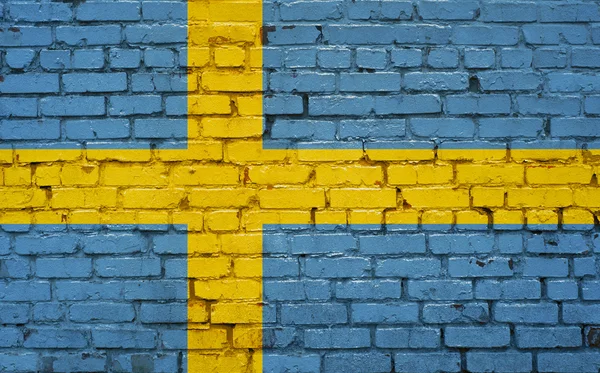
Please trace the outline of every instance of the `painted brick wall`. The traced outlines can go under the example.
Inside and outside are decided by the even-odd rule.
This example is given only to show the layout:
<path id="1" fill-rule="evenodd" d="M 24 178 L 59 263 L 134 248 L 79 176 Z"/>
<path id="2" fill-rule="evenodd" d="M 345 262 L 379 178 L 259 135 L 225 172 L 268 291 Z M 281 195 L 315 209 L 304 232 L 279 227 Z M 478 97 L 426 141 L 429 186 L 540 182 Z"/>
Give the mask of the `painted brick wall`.
<path id="1" fill-rule="evenodd" d="M 11 0 L 0 3 L 0 301 L 0 372 L 241 372 L 245 373 L 432 372 L 597 372 L 600 367 L 600 296 L 598 254 L 600 115 L 600 5 L 592 1 L 374 1 L 366 0 L 298 1 L 223 0 L 157 1 L 85 1 L 63 2 Z"/>

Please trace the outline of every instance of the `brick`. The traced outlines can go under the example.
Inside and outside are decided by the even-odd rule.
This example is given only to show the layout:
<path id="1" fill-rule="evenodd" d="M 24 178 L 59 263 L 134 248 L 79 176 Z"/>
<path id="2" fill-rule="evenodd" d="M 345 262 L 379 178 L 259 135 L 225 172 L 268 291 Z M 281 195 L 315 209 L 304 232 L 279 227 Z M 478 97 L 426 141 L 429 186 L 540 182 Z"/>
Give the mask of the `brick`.
<path id="1" fill-rule="evenodd" d="M 532 355 L 529 353 L 511 352 L 499 352 L 495 353 L 491 352 L 469 352 L 466 354 L 467 358 L 467 368 L 471 371 L 495 371 L 526 372 L 530 372 L 533 366 L 532 359 Z"/>
<path id="2" fill-rule="evenodd" d="M 408 297 L 421 300 L 467 300 L 473 298 L 472 289 L 472 285 L 470 281 L 446 280 L 410 280 L 408 283 Z"/>
<path id="3" fill-rule="evenodd" d="M 445 327 L 445 342 L 448 347 L 459 347 L 468 348 L 473 347 L 484 348 L 503 347 L 508 346 L 510 339 L 510 331 L 508 326 L 488 326 L 484 327 Z"/>
<path id="4" fill-rule="evenodd" d="M 335 353 L 326 355 L 324 359 L 324 372 L 337 372 L 341 371 L 358 373 L 367 370 L 375 372 L 388 372 L 391 368 L 391 358 L 390 354 L 380 353 Z"/>
<path id="5" fill-rule="evenodd" d="M 418 321 L 418 316 L 419 312 L 417 303 L 388 303 L 384 304 L 370 303 L 355 303 L 351 305 L 352 315 L 352 322 L 356 324 L 375 324 L 379 325 L 384 324 L 391 324 L 414 323 Z"/>
<path id="6" fill-rule="evenodd" d="M 345 349 L 369 347 L 371 345 L 369 328 L 339 328 L 337 329 L 307 329 L 304 334 L 305 346 L 312 349 L 328 349 L 343 348 Z"/>
<path id="7" fill-rule="evenodd" d="M 440 371 L 453 372 L 460 372 L 460 354 L 456 352 L 436 352 L 428 353 L 418 352 L 414 353 L 404 352 L 395 353 L 394 359 L 396 372 L 403 373 L 408 373 L 417 371 L 431 373 Z"/>
<path id="8" fill-rule="evenodd" d="M 86 303 L 84 304 L 75 304 L 69 307 L 70 321 L 81 323 L 98 322 L 110 323 L 129 322 L 133 321 L 135 314 L 132 304 L 110 303 Z"/>
<path id="9" fill-rule="evenodd" d="M 581 346 L 581 331 L 580 327 L 537 327 L 519 326 L 515 328 L 517 345 L 520 348 L 546 348 L 569 347 L 576 347 Z"/>
<path id="10" fill-rule="evenodd" d="M 526 304 L 500 303 L 496 303 L 493 309 L 495 319 L 500 322 L 523 323 L 556 324 L 558 321 L 558 308 L 557 304 L 553 303 Z"/>

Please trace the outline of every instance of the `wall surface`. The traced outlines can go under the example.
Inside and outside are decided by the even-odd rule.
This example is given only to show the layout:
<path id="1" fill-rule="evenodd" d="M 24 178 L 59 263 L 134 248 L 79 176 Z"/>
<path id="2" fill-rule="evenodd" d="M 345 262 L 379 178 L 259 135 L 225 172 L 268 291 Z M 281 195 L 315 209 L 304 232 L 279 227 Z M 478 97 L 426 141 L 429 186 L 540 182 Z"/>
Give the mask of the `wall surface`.
<path id="1" fill-rule="evenodd" d="M 598 263 L 600 196 L 597 177 L 600 164 L 600 4 L 594 1 L 395 1 L 356 0 L 294 1 L 225 0 L 155 1 L 42 1 L 4 0 L 0 8 L 0 372 L 267 372 L 271 373 L 404 372 L 597 372 L 600 368 L 600 284 Z"/>

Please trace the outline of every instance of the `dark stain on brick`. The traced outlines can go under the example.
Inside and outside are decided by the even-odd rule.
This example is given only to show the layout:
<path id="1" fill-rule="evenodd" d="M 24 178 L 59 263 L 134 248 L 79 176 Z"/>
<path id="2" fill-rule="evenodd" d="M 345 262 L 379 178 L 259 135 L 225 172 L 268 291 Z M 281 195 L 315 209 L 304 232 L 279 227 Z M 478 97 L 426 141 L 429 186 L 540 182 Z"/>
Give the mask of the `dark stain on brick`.
<path id="1" fill-rule="evenodd" d="M 295 29 L 296 26 L 294 25 L 289 25 L 285 26 L 282 26 L 282 29 L 285 30 L 290 30 Z"/>
<path id="2" fill-rule="evenodd" d="M 596 348 L 600 348 L 600 328 L 597 328 L 591 327 L 588 332 L 587 337 L 588 346 Z"/>
<path id="3" fill-rule="evenodd" d="M 0 75 L 0 82 L 4 82 L 4 76 Z"/>
<path id="4" fill-rule="evenodd" d="M 509 269 L 513 270 L 514 268 L 514 262 L 512 258 L 511 257 L 508 261 L 508 265 Z"/>
<path id="5" fill-rule="evenodd" d="M 276 27 L 274 26 L 264 26 L 260 28 L 260 32 L 261 38 L 263 45 L 267 45 L 268 43 L 268 33 L 270 32 L 274 32 L 276 31 Z"/>
<path id="6" fill-rule="evenodd" d="M 131 359 L 132 369 L 132 373 L 149 373 L 154 372 L 154 365 L 152 357 L 153 356 L 142 354 L 138 355 L 132 355 Z"/>
<path id="7" fill-rule="evenodd" d="M 481 267 L 483 267 L 487 264 L 485 262 L 478 260 L 476 260 L 476 264 Z"/>
<path id="8" fill-rule="evenodd" d="M 7 29 L 11 32 L 15 32 L 14 33 L 20 32 L 20 28 L 16 27 L 10 27 Z"/>

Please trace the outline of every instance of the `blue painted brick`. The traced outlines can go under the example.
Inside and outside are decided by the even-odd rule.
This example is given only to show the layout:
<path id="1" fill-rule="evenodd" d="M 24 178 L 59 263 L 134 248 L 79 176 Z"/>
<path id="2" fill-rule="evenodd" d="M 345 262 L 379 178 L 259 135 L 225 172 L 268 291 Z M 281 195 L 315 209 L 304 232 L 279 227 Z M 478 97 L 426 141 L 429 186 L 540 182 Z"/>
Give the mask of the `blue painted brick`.
<path id="1" fill-rule="evenodd" d="M 405 74 L 403 86 L 408 90 L 421 91 L 454 91 L 465 90 L 468 86 L 468 76 L 466 73 L 444 72 L 429 72 L 427 73 L 415 72 Z"/>
<path id="2" fill-rule="evenodd" d="M 367 371 L 375 373 L 381 373 L 390 372 L 391 368 L 391 354 L 373 352 L 367 353 L 361 352 L 363 353 L 341 353 L 327 354 L 324 358 L 323 365 L 324 363 L 323 372 L 326 373 L 344 372 L 351 373 L 358 373 Z"/>
<path id="3" fill-rule="evenodd" d="M 136 119 L 134 123 L 134 133 L 137 138 L 148 138 L 152 139 L 157 138 L 185 138 L 187 135 L 187 120 L 177 119 Z"/>
<path id="4" fill-rule="evenodd" d="M 577 277 L 591 276 L 595 276 L 597 272 L 596 265 L 596 259 L 592 257 L 586 257 L 582 258 L 573 258 L 574 275 Z"/>
<path id="5" fill-rule="evenodd" d="M 22 255 L 36 255 L 59 254 L 72 254 L 77 250 L 78 240 L 78 236 L 60 234 L 58 235 L 48 235 L 42 236 L 24 235 L 20 235 L 15 238 L 15 253 Z"/>
<path id="6" fill-rule="evenodd" d="M 548 277 L 566 277 L 569 271 L 568 266 L 568 260 L 563 258 L 544 258 L 530 257 L 525 259 L 523 271 L 523 276 Z"/>
<path id="7" fill-rule="evenodd" d="M 472 285 L 470 281 L 450 280 L 408 280 L 408 294 L 409 298 L 420 300 L 468 300 L 473 298 Z"/>
<path id="8" fill-rule="evenodd" d="M 540 68 L 564 68 L 567 64 L 567 49 L 553 49 L 541 48 L 534 51 L 533 59 L 533 63 L 535 67 Z"/>
<path id="9" fill-rule="evenodd" d="M 43 278 L 87 278 L 91 277 L 92 271 L 92 258 L 38 258 L 35 263 L 36 269 L 36 276 Z"/>
<path id="10" fill-rule="evenodd" d="M 135 314 L 134 309 L 132 304 L 120 303 L 84 303 L 74 304 L 69 307 L 69 319 L 74 322 L 81 323 L 99 322 L 108 323 L 130 322 L 134 320 Z"/>
<path id="11" fill-rule="evenodd" d="M 519 38 L 519 28 L 510 26 L 480 26 L 466 25 L 464 26 L 458 26 L 454 27 L 453 32 L 452 39 L 455 44 L 472 45 L 482 45 L 486 46 L 490 45 L 517 45 Z"/>
<path id="12" fill-rule="evenodd" d="M 321 234 L 317 236 L 313 235 L 294 235 L 291 242 L 291 250 L 292 254 L 314 254 L 325 253 L 329 254 L 336 253 L 344 253 L 350 250 L 356 249 L 357 245 L 354 237 L 348 234 Z"/>
<path id="13" fill-rule="evenodd" d="M 77 372 L 81 372 L 102 371 L 106 366 L 106 362 L 107 358 L 105 353 L 94 353 L 55 354 L 45 357 L 51 364 L 51 366 L 47 368 L 57 372 L 64 372 L 68 371 Z"/>
<path id="14" fill-rule="evenodd" d="M 583 281 L 581 287 L 582 298 L 585 300 L 600 300 L 600 282 L 596 281 Z"/>
<path id="15" fill-rule="evenodd" d="M 161 264 L 159 258 L 101 258 L 95 260 L 94 272 L 101 277 L 147 277 L 160 275 L 161 271 Z"/>
<path id="16" fill-rule="evenodd" d="M 87 25 L 85 26 L 60 26 L 56 27 L 56 41 L 65 43 L 72 46 L 95 45 L 101 46 L 108 45 L 116 45 L 121 43 L 121 27 L 118 25 L 113 25 L 91 26 Z"/>
<path id="17" fill-rule="evenodd" d="M 135 370 L 153 368 L 153 372 L 158 373 L 167 373 L 175 371 L 179 369 L 178 358 L 177 354 L 168 353 L 170 354 L 163 353 L 155 354 L 135 352 L 134 353 L 115 355 L 112 358 L 111 365 L 114 372 L 132 372 Z M 186 356 L 184 355 L 182 360 L 185 361 Z"/>
<path id="18" fill-rule="evenodd" d="M 187 20 L 187 7 L 185 3 L 173 1 L 156 1 L 154 2 L 142 2 L 142 15 L 144 20 L 154 20 L 158 21 L 171 20 Z"/>
<path id="19" fill-rule="evenodd" d="M 140 308 L 139 320 L 143 323 L 162 323 L 166 324 L 175 323 L 187 323 L 187 303 L 153 304 L 143 303 Z"/>
<path id="20" fill-rule="evenodd" d="M 299 68 L 308 68 L 316 66 L 317 50 L 313 48 L 291 48 L 286 51 L 284 61 L 284 66 L 288 68 L 294 69 Z"/>
<path id="21" fill-rule="evenodd" d="M 320 372 L 320 356 L 315 354 L 307 353 L 300 356 L 294 355 L 275 354 L 273 353 L 267 352 L 263 354 L 263 373 L 278 373 L 283 371 L 292 369 L 298 372 Z"/>
<path id="22" fill-rule="evenodd" d="M 337 258 L 307 259 L 306 262 L 305 272 L 308 277 L 319 278 L 353 278 L 366 277 L 370 270 L 371 265 L 368 259 L 355 257 L 345 257 L 343 258 Z"/>
<path id="23" fill-rule="evenodd" d="M 495 64 L 495 51 L 492 49 L 465 49 L 464 54 L 464 63 L 466 68 L 474 69 L 478 69 L 493 68 Z"/>
<path id="24" fill-rule="evenodd" d="M 296 139 L 319 140 L 334 140 L 337 126 L 334 122 L 326 121 L 287 120 L 278 120 L 272 125 L 271 132 L 271 138 L 276 139 Z"/>
<path id="25" fill-rule="evenodd" d="M 104 67 L 104 51 L 100 49 L 93 49 L 88 50 L 75 50 L 73 53 L 72 63 L 73 68 L 78 69 L 99 69 Z"/>
<path id="26" fill-rule="evenodd" d="M 42 50 L 39 55 L 40 57 L 40 66 L 46 70 L 60 70 L 71 69 L 73 66 L 71 60 L 71 52 L 67 50 Z"/>
<path id="27" fill-rule="evenodd" d="M 520 48 L 516 49 L 510 48 L 503 48 L 501 51 L 501 66 L 504 68 L 527 68 L 531 66 L 532 62 L 533 54 L 530 49 Z"/>
<path id="28" fill-rule="evenodd" d="M 98 92 L 115 92 L 127 90 L 127 77 L 125 73 L 72 73 L 63 75 L 62 79 L 65 91 L 75 93 Z"/>
<path id="29" fill-rule="evenodd" d="M 263 283 L 263 290 L 265 299 L 269 301 L 277 301 L 322 300 L 327 300 L 331 298 L 331 293 L 329 285 L 326 281 L 283 281 L 279 280 L 275 281 L 265 281 Z"/>
<path id="30" fill-rule="evenodd" d="M 81 21 L 134 21 L 140 19 L 140 3 L 131 1 L 109 2 L 98 2 L 82 3 L 77 7 L 76 18 Z"/>
<path id="31" fill-rule="evenodd" d="M 479 135 L 483 138 L 535 138 L 542 134 L 544 130 L 544 124 L 541 118 L 483 118 L 479 120 Z"/>
<path id="32" fill-rule="evenodd" d="M 375 338 L 377 347 L 386 348 L 436 348 L 440 346 L 440 340 L 441 334 L 439 329 L 416 327 L 411 326 L 409 327 L 399 328 L 377 327 Z"/>
<path id="33" fill-rule="evenodd" d="M 336 328 L 334 329 L 307 329 L 304 333 L 304 344 L 307 348 L 316 349 L 328 349 L 341 348 L 346 349 L 371 347 L 370 330 L 366 328 Z"/>
<path id="34" fill-rule="evenodd" d="M 138 49 L 125 49 L 111 48 L 109 54 L 110 67 L 118 69 L 129 68 L 139 68 L 141 61 L 141 51 Z"/>
<path id="35" fill-rule="evenodd" d="M 419 308 L 417 303 L 387 303 L 383 304 L 379 303 L 355 303 L 351 305 L 352 315 L 352 322 L 356 324 L 390 324 L 417 323 L 419 316 Z"/>
<path id="36" fill-rule="evenodd" d="M 119 329 L 92 329 L 92 337 L 93 345 L 97 348 L 125 348 L 148 349 L 155 348 L 157 341 L 157 333 L 153 330 L 137 329 L 133 330 Z"/>
<path id="37" fill-rule="evenodd" d="M 418 2 L 418 8 L 420 16 L 424 19 L 429 20 L 472 20 L 476 18 L 476 14 L 479 9 L 479 3 L 472 1 L 445 1 L 441 3 L 437 1 L 432 1 L 422 0 Z"/>
<path id="38" fill-rule="evenodd" d="M 531 353 L 511 352 L 467 352 L 467 369 L 472 372 L 522 372 L 524 373 L 531 372 L 533 366 Z"/>
<path id="39" fill-rule="evenodd" d="M 35 50 L 31 49 L 6 49 L 5 60 L 8 66 L 14 69 L 25 69 L 30 65 L 34 58 L 36 54 Z"/>
<path id="40" fill-rule="evenodd" d="M 399 299 L 401 295 L 401 284 L 399 281 L 381 280 L 365 280 L 361 281 L 349 281 L 336 283 L 335 287 L 336 297 L 338 299 L 356 299 L 360 300 L 369 299 Z"/>
<path id="41" fill-rule="evenodd" d="M 538 355 L 538 371 L 543 372 L 596 372 L 600 367 L 600 358 L 598 354 L 594 352 L 578 352 L 574 353 L 568 352 L 545 352 Z"/>
<path id="42" fill-rule="evenodd" d="M 142 236 L 135 234 L 101 234 L 97 235 L 82 236 L 81 243 L 83 250 L 86 254 L 127 254 L 136 253 L 144 250 L 146 246 L 145 240 Z M 174 239 L 174 235 L 168 235 L 169 238 Z M 168 237 L 166 236 L 158 236 L 161 237 Z"/>
<path id="43" fill-rule="evenodd" d="M 357 48 L 356 53 L 356 63 L 359 68 L 372 69 L 384 69 L 387 64 L 387 51 L 384 49 L 377 49 Z"/>
<path id="44" fill-rule="evenodd" d="M 299 266 L 298 261 L 294 259 L 278 258 L 263 258 L 262 262 L 263 268 L 263 278 L 276 277 L 291 277 L 298 276 L 299 272 Z"/>
<path id="45" fill-rule="evenodd" d="M 68 21 L 72 20 L 72 12 L 71 5 L 62 3 L 35 3 L 37 4 L 29 3 L 11 3 L 9 7 L 9 18 L 15 21 L 32 22 Z"/>
<path id="46" fill-rule="evenodd" d="M 341 92 L 400 92 L 401 76 L 397 73 L 342 73 L 340 76 L 340 83 L 339 88 Z"/>
<path id="47" fill-rule="evenodd" d="M 60 97 L 45 97 L 40 100 L 42 114 L 48 116 L 99 116 L 104 115 L 106 111 L 105 106 L 105 101 L 104 97 L 90 96 L 64 96 Z"/>
<path id="48" fill-rule="evenodd" d="M 540 299 L 541 295 L 541 284 L 539 280 L 535 279 L 530 280 L 522 279 L 510 279 L 501 281 L 495 280 L 482 280 L 476 281 L 475 288 L 475 297 L 478 299 L 510 299 L 514 300 L 519 299 Z"/>
<path id="49" fill-rule="evenodd" d="M 542 82 L 541 74 L 537 73 L 512 71 L 501 72 L 492 71 L 488 72 L 482 72 L 478 74 L 479 80 L 481 87 L 484 91 L 508 91 L 534 90 L 538 89 Z"/>
<path id="50" fill-rule="evenodd" d="M 523 323 L 557 324 L 558 320 L 558 305 L 555 303 L 538 303 L 534 304 L 518 303 L 496 303 L 493 309 L 495 320 L 500 322 Z"/>
<path id="51" fill-rule="evenodd" d="M 341 18 L 341 3 L 337 1 L 307 2 L 299 1 L 301 2 L 287 3 L 283 2 L 280 6 L 280 16 L 283 21 L 310 21 L 330 19 L 337 19 Z"/>
<path id="52" fill-rule="evenodd" d="M 517 326 L 515 329 L 516 340 L 518 348 L 545 348 L 568 347 L 576 347 L 581 346 L 581 331 L 580 327 L 541 327 Z"/>
<path id="53" fill-rule="evenodd" d="M 348 320 L 347 310 L 345 305 L 332 303 L 322 304 L 316 304 L 305 303 L 298 305 L 282 305 L 281 310 L 281 321 L 282 325 L 321 325 L 342 324 L 347 322 Z"/>
<path id="54" fill-rule="evenodd" d="M 0 305 L 0 323 L 5 324 L 25 324 L 29 319 L 29 311 L 30 307 L 28 304 L 14 303 L 5 303 Z"/>
<path id="55" fill-rule="evenodd" d="M 162 112 L 162 100 L 160 96 L 150 95 L 137 95 L 133 96 L 114 96 L 110 98 L 108 108 L 110 116 L 119 116 L 141 114 L 152 114 Z"/>
<path id="56" fill-rule="evenodd" d="M 464 118 L 441 119 L 425 118 L 415 118 L 410 121 L 411 132 L 416 136 L 421 137 L 425 137 L 429 139 L 440 138 L 473 138 L 475 131 L 475 125 L 472 119 Z"/>
<path id="57" fill-rule="evenodd" d="M 427 353 L 419 352 L 415 353 L 407 352 L 399 352 L 394 355 L 395 367 L 395 371 L 401 373 L 411 373 L 415 372 L 434 373 L 442 371 L 447 372 L 460 372 L 461 368 L 461 360 L 460 353 L 456 352 L 437 352 Z"/>
<path id="58" fill-rule="evenodd" d="M 33 97 L 29 98 L 15 97 L 2 97 L 0 100 L 0 117 L 33 117 L 37 116 L 38 108 L 38 99 Z"/>
<path id="59" fill-rule="evenodd" d="M 375 273 L 377 277 L 394 277 L 413 278 L 434 277 L 439 276 L 441 269 L 441 263 L 439 259 L 435 258 L 409 258 L 404 259 L 385 259 L 377 262 L 375 269 Z"/>
<path id="60" fill-rule="evenodd" d="M 405 120 L 401 119 L 394 119 L 390 120 L 382 119 L 376 120 L 344 120 L 339 122 L 339 137 L 343 139 L 370 138 L 375 138 L 379 139 L 388 138 L 397 138 L 405 136 L 406 128 Z"/>
<path id="61" fill-rule="evenodd" d="M 496 257 L 496 258 L 481 259 L 473 258 L 450 258 L 448 265 L 448 272 L 451 277 L 505 277 L 513 275 L 512 263 L 512 259 Z"/>
<path id="62" fill-rule="evenodd" d="M 342 48 L 332 48 L 330 49 L 321 49 L 317 51 L 317 63 L 321 68 L 328 69 L 342 69 L 350 67 L 351 51 L 350 49 Z"/>
<path id="63" fill-rule="evenodd" d="M 58 92 L 59 88 L 58 74 L 32 73 L 27 73 L 25 74 L 12 74 L 4 76 L 3 80 L 0 84 L 0 93 L 49 93 Z"/>
<path id="64" fill-rule="evenodd" d="M 456 68 L 458 65 L 458 58 L 459 60 L 458 50 L 454 49 L 446 48 L 436 48 L 430 50 L 427 57 L 428 65 L 433 68 Z"/>
<path id="65" fill-rule="evenodd" d="M 425 238 L 424 234 L 414 234 L 392 235 L 386 235 L 361 236 L 359 239 L 360 252 L 369 255 L 377 255 L 409 253 L 425 253 L 426 249 Z"/>
<path id="66" fill-rule="evenodd" d="M 490 235 L 478 234 L 433 234 L 429 236 L 429 247 L 432 253 L 437 254 L 460 254 L 483 253 L 488 253 L 492 251 L 494 247 L 494 237 Z"/>
<path id="67" fill-rule="evenodd" d="M 318 73 L 306 72 L 304 73 L 274 73 L 270 74 L 269 85 L 270 89 L 276 92 L 333 92 L 335 89 L 335 75 L 331 73 Z"/>
<path id="68" fill-rule="evenodd" d="M 66 305 L 63 303 L 50 303 L 44 302 L 42 303 L 36 303 L 33 307 L 33 318 L 35 321 L 46 322 L 59 321 L 63 320 L 64 316 L 66 312 Z"/>
<path id="69" fill-rule="evenodd" d="M 537 17 L 537 8 L 535 2 L 495 2 L 491 3 L 487 3 L 482 6 L 481 20 L 488 22 L 529 22 L 536 21 Z"/>
<path id="70" fill-rule="evenodd" d="M 480 303 L 454 303 L 450 304 L 446 303 L 440 304 L 427 304 L 423 307 L 422 316 L 423 322 L 428 323 L 440 324 L 455 323 L 485 323 L 489 321 L 489 308 L 487 304 L 478 302 Z"/>
<path id="71" fill-rule="evenodd" d="M 596 324 L 600 323 L 600 305 L 596 304 L 586 304 L 568 303 L 564 303 L 562 310 L 562 319 L 565 324 Z"/>
<path id="72" fill-rule="evenodd" d="M 569 44 L 585 44 L 588 33 L 584 25 L 555 25 L 550 24 L 546 25 L 524 25 L 522 28 L 523 34 L 526 42 L 530 44 L 541 45 L 558 45 L 564 40 Z"/>
<path id="73" fill-rule="evenodd" d="M 511 101 L 509 95 L 496 94 L 498 95 L 491 94 L 489 95 L 459 95 L 447 96 L 446 100 L 446 110 L 448 114 L 509 114 L 511 109 Z"/>
<path id="74" fill-rule="evenodd" d="M 52 31 L 51 27 L 35 26 L 21 26 L 17 27 L 0 28 L 0 46 L 5 47 L 15 47 L 38 46 L 48 46 L 52 44 Z"/>
<path id="75" fill-rule="evenodd" d="M 591 251 L 591 245 L 582 236 L 567 234 L 557 234 L 559 235 L 545 236 L 534 236 L 526 241 L 527 252 L 541 254 L 582 254 Z"/>
<path id="76" fill-rule="evenodd" d="M 392 66 L 397 67 L 418 67 L 422 65 L 422 49 L 393 49 L 391 52 L 391 62 Z"/>
<path id="77" fill-rule="evenodd" d="M 187 27 L 182 25 L 168 24 L 162 25 L 129 25 L 125 27 L 125 39 L 128 43 L 139 44 L 160 44 L 185 43 L 187 39 Z"/>
<path id="78" fill-rule="evenodd" d="M 265 115 L 290 114 L 303 114 L 303 102 L 301 96 L 289 95 L 275 95 L 273 96 L 265 96 L 263 109 Z"/>
<path id="79" fill-rule="evenodd" d="M 144 65 L 147 67 L 156 67 L 161 68 L 174 67 L 175 55 L 173 51 L 168 49 L 146 49 L 144 52 Z"/>
<path id="80" fill-rule="evenodd" d="M 445 328 L 445 342 L 447 346 L 452 347 L 475 348 L 481 348 L 504 347 L 510 343 L 510 330 L 508 326 L 490 326 L 478 327 L 466 326 L 462 327 L 454 326 L 449 326 Z"/>
<path id="81" fill-rule="evenodd" d="M 36 120 L 4 120 L 0 122 L 0 138 L 4 140 L 45 140 L 60 139 L 60 121 L 48 119 L 47 120 L 40 119 Z"/>
<path id="82" fill-rule="evenodd" d="M 70 120 L 65 122 L 66 137 L 69 139 L 111 139 L 126 138 L 130 136 L 130 128 L 129 121 L 124 119 L 97 119 L 95 120 Z"/>
<path id="83" fill-rule="evenodd" d="M 14 347 L 18 347 L 18 346 L 23 338 L 23 334 L 19 329 L 11 327 L 0 327 L 0 347 L 6 347 L 4 348 Z"/>
<path id="84" fill-rule="evenodd" d="M 169 280 L 143 280 L 141 281 L 126 281 L 122 283 L 123 289 L 123 297 L 128 300 L 180 300 L 187 299 L 187 285 L 185 281 Z"/>
<path id="85" fill-rule="evenodd" d="M 88 346 L 88 334 L 84 330 L 70 329 L 58 329 L 48 327 L 50 328 L 28 329 L 29 334 L 23 343 L 23 347 L 28 348 L 59 348 L 63 349 L 74 348 L 84 348 Z"/>

